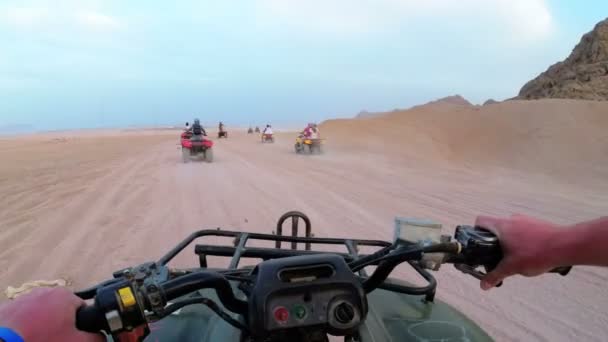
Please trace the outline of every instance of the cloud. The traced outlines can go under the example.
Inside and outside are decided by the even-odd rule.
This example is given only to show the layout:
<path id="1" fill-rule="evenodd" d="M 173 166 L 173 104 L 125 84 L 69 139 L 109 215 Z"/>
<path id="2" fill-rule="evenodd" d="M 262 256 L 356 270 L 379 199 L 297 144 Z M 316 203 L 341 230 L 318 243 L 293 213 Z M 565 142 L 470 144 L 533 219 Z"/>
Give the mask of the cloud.
<path id="1" fill-rule="evenodd" d="M 102 31 L 112 31 L 124 28 L 126 25 L 116 18 L 105 14 L 99 11 L 80 9 L 74 6 L 67 8 L 63 7 L 53 7 L 51 3 L 44 7 L 10 7 L 0 8 L 0 23 L 17 30 L 37 30 L 41 31 L 58 30 L 71 30 L 76 28 L 99 32 Z"/>
<path id="2" fill-rule="evenodd" d="M 48 10 L 44 8 L 28 7 L 11 7 L 3 9 L 0 15 L 0 21 L 17 28 L 34 28 L 41 25 L 49 18 L 49 14 Z"/>
<path id="3" fill-rule="evenodd" d="M 81 26 L 92 29 L 97 30 L 114 30 L 121 29 L 124 25 L 118 20 L 110 16 L 99 13 L 88 11 L 83 11 L 75 14 L 75 19 Z"/>
<path id="4" fill-rule="evenodd" d="M 336 0 L 332 1 L 314 0 L 299 1 L 295 0 L 259 0 L 257 9 L 259 18 L 262 23 L 275 23 L 281 26 L 305 30 L 316 33 L 347 34 L 354 34 L 363 33 L 372 29 L 374 22 L 377 18 L 369 13 L 366 9 L 369 5 L 365 0 L 361 2 L 356 2 Z"/>
<path id="5" fill-rule="evenodd" d="M 530 41 L 546 38 L 553 30 L 553 20 L 547 4 L 545 0 L 375 0 L 305 0 L 258 0 L 256 4 L 258 16 L 262 25 L 271 24 L 298 29 L 308 32 L 339 35 L 356 35 L 364 33 L 379 33 L 399 27 L 407 26 L 412 22 L 424 22 L 431 26 L 466 24 L 478 22 L 483 23 L 491 23 L 502 28 L 505 35 L 519 35 Z"/>
<path id="6" fill-rule="evenodd" d="M 544 0 L 502 0 L 497 1 L 503 22 L 506 22 L 510 30 L 516 35 L 529 41 L 533 41 L 543 39 L 551 35 L 554 31 L 554 24 L 552 16 L 547 4 Z"/>

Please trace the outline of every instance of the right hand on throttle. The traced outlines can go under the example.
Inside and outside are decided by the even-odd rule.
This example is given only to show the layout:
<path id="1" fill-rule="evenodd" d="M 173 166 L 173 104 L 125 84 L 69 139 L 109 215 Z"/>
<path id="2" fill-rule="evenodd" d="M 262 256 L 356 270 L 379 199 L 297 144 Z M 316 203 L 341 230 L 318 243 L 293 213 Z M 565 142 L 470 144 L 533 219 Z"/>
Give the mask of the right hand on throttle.
<path id="1" fill-rule="evenodd" d="M 547 246 L 560 230 L 558 226 L 548 222 L 522 215 L 514 215 L 509 218 L 499 218 L 484 216 L 477 217 L 475 225 L 489 230 L 497 236 L 500 242 L 504 257 L 497 267 L 485 276 L 481 281 L 481 288 L 487 290 L 494 287 L 507 277 L 518 274 L 530 277 L 545 273 L 556 267 L 561 266 L 554 250 Z"/>

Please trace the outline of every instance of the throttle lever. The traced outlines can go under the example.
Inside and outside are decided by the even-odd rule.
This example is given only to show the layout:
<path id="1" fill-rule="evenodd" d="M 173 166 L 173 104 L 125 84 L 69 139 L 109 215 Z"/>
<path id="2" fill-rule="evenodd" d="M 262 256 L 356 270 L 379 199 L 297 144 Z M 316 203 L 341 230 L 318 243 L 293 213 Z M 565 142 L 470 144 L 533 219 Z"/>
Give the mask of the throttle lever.
<path id="1" fill-rule="evenodd" d="M 558 267 L 553 269 L 548 272 L 553 273 L 557 273 L 561 275 L 561 276 L 565 276 L 571 271 L 572 267 L 573 266 L 561 266 L 563 267 Z"/>
<path id="2" fill-rule="evenodd" d="M 455 268 L 464 273 L 470 275 L 481 281 L 486 274 L 478 270 L 471 266 L 464 264 L 454 264 Z M 553 269 L 548 272 L 550 273 L 557 273 L 562 276 L 566 276 L 571 270 L 573 266 L 566 266 L 562 267 L 558 267 Z M 501 281 L 494 287 L 499 287 L 504 283 Z"/>
<path id="3" fill-rule="evenodd" d="M 486 273 L 479 271 L 473 267 L 465 264 L 455 264 L 454 267 L 460 271 L 466 274 L 470 275 L 479 280 L 482 280 Z M 496 285 L 496 287 L 500 287 L 502 285 L 502 281 Z"/>

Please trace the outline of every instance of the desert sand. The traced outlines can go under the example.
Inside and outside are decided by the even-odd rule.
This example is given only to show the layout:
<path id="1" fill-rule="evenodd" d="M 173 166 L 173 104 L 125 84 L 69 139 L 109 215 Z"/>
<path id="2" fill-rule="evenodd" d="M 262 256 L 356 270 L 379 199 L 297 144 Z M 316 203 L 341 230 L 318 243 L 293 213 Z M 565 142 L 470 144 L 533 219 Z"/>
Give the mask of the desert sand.
<path id="1" fill-rule="evenodd" d="M 271 233 L 278 217 L 287 210 L 302 210 L 313 220 L 313 232 L 318 236 L 391 239 L 394 216 L 424 217 L 442 223 L 447 234 L 458 224 L 472 224 L 477 214 L 497 215 L 528 214 L 565 224 L 594 218 L 608 213 L 608 103 L 559 100 L 499 103 L 481 107 L 442 103 L 360 119 L 327 121 L 320 129 L 327 141 L 324 155 L 304 156 L 293 154 L 293 134 L 280 133 L 275 144 L 261 144 L 257 136 L 232 131 L 229 140 L 216 141 L 214 163 L 182 163 L 177 131 L 114 131 L 101 134 L 70 132 L 3 138 L 0 142 L 0 288 L 32 280 L 64 278 L 72 279 L 74 288 L 83 288 L 110 277 L 113 271 L 145 261 L 156 259 L 193 230 L 213 227 Z M 591 267 L 576 267 L 569 276 L 547 275 L 535 278 L 512 277 L 499 289 L 482 293 L 476 280 L 447 266 L 435 274 L 439 281 L 438 296 L 466 313 L 499 341 L 605 341 L 608 337 L 608 270 Z M 191 250 L 176 261 L 181 265 L 196 265 L 196 256 Z M 397 275 L 414 281 L 410 272 L 402 266 Z"/>

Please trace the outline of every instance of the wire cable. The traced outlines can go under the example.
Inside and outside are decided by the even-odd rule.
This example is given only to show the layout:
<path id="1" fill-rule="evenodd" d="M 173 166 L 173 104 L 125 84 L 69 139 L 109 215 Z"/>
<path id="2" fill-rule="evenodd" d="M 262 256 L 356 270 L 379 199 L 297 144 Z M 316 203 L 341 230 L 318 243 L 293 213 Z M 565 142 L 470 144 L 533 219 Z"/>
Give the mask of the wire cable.
<path id="1" fill-rule="evenodd" d="M 249 334 L 249 329 L 243 324 L 237 320 L 233 318 L 223 310 L 219 306 L 219 305 L 212 300 L 204 297 L 194 297 L 177 301 L 165 307 L 163 311 L 163 316 L 167 316 L 172 313 L 186 306 L 196 304 L 202 304 L 207 306 L 221 318 L 228 323 L 236 328 L 241 330 Z"/>

